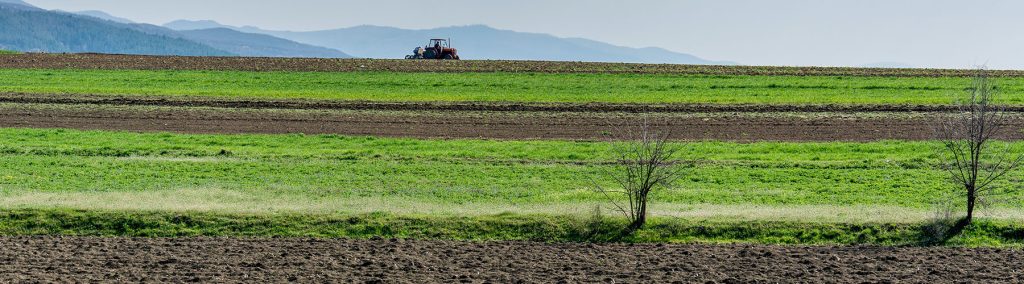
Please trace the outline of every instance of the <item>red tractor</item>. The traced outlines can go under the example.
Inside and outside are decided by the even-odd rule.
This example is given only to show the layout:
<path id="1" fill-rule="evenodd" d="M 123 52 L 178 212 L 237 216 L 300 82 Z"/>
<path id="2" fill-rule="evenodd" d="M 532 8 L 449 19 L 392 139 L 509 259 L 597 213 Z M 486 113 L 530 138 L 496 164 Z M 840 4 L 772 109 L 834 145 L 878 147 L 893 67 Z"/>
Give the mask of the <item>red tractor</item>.
<path id="1" fill-rule="evenodd" d="M 450 40 L 440 39 L 431 39 L 429 44 L 424 47 L 416 47 L 413 52 L 413 55 L 407 55 L 405 59 L 426 59 L 449 60 L 460 60 L 457 49 L 450 47 Z"/>

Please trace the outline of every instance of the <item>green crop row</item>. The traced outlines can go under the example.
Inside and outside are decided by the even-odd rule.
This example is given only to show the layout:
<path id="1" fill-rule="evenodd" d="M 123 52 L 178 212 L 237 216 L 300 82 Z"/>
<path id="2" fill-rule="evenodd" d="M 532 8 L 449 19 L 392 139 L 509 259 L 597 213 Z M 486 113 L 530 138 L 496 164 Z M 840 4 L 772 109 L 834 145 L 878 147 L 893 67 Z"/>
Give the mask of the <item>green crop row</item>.
<path id="1" fill-rule="evenodd" d="M 0 73 L 0 92 L 151 96 L 204 96 L 255 99 L 309 99 L 387 101 L 478 101 L 483 102 L 630 103 L 797 104 L 948 104 L 969 85 L 971 79 L 959 77 L 871 77 L 793 76 L 619 74 L 475 73 L 328 72 L 167 71 L 137 70 L 66 70 L 2 69 Z M 1002 95 L 1000 102 L 1007 104 L 1024 104 L 1024 78 L 996 78 L 995 82 Z"/>

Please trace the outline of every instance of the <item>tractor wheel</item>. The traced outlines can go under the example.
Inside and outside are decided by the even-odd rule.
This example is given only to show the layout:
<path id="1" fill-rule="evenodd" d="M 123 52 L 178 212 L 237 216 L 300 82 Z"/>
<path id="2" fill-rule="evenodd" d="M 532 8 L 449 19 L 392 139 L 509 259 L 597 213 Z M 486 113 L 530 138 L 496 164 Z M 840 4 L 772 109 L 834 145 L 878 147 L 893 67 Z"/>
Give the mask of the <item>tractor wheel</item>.
<path id="1" fill-rule="evenodd" d="M 451 60 L 455 58 L 451 55 L 453 54 L 447 54 L 445 55 L 444 55 L 443 59 L 446 60 Z"/>

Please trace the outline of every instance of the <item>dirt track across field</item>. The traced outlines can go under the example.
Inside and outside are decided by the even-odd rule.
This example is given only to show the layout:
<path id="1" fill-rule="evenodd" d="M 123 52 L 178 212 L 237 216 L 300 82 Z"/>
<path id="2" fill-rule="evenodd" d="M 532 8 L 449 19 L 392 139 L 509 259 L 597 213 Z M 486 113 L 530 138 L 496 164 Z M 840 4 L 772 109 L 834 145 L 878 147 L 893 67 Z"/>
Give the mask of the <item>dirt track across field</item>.
<path id="1" fill-rule="evenodd" d="M 500 242 L 488 243 L 443 241 L 375 240 L 253 239 L 216 238 L 141 239 L 80 237 L 0 237 L 0 282 L 34 281 L 45 282 L 79 281 L 90 282 L 333 282 L 338 281 L 364 283 L 558 283 L 684 283 L 713 281 L 719 283 L 840 282 L 904 282 L 923 283 L 956 282 L 999 283 L 1024 281 L 1024 254 L 1021 250 L 997 249 L 849 247 L 767 246 L 757 245 L 583 244 L 551 244 L 520 242 Z"/>
<path id="2" fill-rule="evenodd" d="M 0 68 L 75 69 L 181 70 L 290 71 L 339 72 L 366 71 L 408 72 L 531 72 L 554 73 L 614 73 L 659 74 L 726 75 L 781 75 L 804 76 L 885 76 L 906 77 L 911 76 L 932 77 L 947 76 L 962 77 L 975 75 L 975 71 L 959 69 L 907 69 L 885 68 L 809 67 L 727 66 L 703 65 L 612 63 L 485 60 L 446 61 L 426 60 L 348 59 L 227 57 L 154 56 L 93 54 L 49 54 L 30 53 L 26 54 L 0 56 Z M 991 70 L 988 75 L 998 77 L 1024 77 L 1024 71 L 1008 70 Z"/>

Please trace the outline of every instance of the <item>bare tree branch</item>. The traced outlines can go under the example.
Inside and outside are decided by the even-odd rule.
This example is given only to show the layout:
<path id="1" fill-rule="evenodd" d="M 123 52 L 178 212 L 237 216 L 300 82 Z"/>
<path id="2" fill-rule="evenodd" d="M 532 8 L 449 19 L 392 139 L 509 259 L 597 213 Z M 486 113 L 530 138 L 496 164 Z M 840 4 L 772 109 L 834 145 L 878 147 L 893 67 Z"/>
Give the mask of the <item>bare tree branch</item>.
<path id="1" fill-rule="evenodd" d="M 963 224 L 969 224 L 973 218 L 975 206 L 981 198 L 999 189 L 993 188 L 996 182 L 1019 167 L 1024 159 L 1024 155 L 1011 155 L 1009 145 L 1001 151 L 993 151 L 992 142 L 1005 126 L 1007 121 L 1004 108 L 994 103 L 996 91 L 985 70 L 981 69 L 977 73 L 965 98 L 957 101 L 958 111 L 943 117 L 935 122 L 936 137 L 942 142 L 944 154 L 948 157 L 946 169 L 949 173 L 951 180 L 961 188 L 966 197 L 967 211 Z"/>
<path id="2" fill-rule="evenodd" d="M 639 229 L 646 223 L 649 194 L 656 189 L 670 187 L 681 176 L 682 170 L 677 167 L 675 157 L 679 152 L 679 148 L 670 142 L 669 138 L 671 133 L 666 131 L 662 132 L 652 128 L 648 119 L 644 117 L 641 126 L 634 128 L 620 129 L 615 132 L 621 135 L 618 142 L 613 142 L 611 147 L 617 160 L 614 164 L 614 170 L 605 173 L 621 189 L 611 190 L 594 183 L 595 190 L 603 193 L 631 221 L 627 231 Z M 626 200 L 626 205 L 621 205 L 610 194 L 623 194 Z"/>

